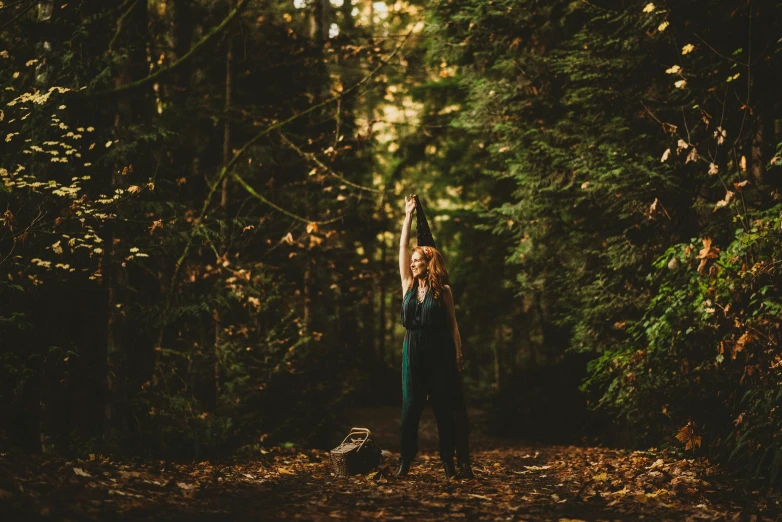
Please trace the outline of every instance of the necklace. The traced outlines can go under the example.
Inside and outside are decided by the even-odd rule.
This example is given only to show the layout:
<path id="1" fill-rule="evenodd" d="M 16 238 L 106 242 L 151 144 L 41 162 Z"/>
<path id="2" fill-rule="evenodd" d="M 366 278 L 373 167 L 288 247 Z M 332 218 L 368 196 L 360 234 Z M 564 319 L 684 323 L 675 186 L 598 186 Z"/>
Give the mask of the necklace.
<path id="1" fill-rule="evenodd" d="M 426 295 L 428 290 L 428 286 L 419 286 L 417 294 L 417 300 L 419 303 L 423 303 L 426 297 Z"/>

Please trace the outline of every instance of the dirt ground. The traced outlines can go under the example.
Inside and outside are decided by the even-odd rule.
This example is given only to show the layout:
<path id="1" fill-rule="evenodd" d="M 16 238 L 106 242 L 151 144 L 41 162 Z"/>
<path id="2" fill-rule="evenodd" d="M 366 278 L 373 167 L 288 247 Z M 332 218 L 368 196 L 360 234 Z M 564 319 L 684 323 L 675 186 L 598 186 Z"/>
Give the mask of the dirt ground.
<path id="1" fill-rule="evenodd" d="M 97 455 L 85 460 L 71 461 L 47 457 L 0 455 L 0 512 L 3 520 L 134 521 L 148 520 L 167 521 L 364 520 L 551 520 L 558 521 L 589 520 L 778 520 L 780 516 L 780 495 L 774 491 L 744 489 L 709 461 L 654 450 L 632 451 L 592 447 L 532 445 L 488 436 L 481 428 L 480 412 L 470 412 L 475 427 L 472 440 L 475 479 L 445 479 L 437 454 L 436 425 L 429 409 L 421 420 L 420 453 L 407 479 L 394 479 L 391 472 L 398 459 L 398 409 L 392 408 L 350 410 L 346 414 L 352 425 L 372 428 L 377 444 L 392 453 L 378 472 L 345 478 L 336 477 L 330 468 L 328 452 L 302 448 L 265 450 L 256 460 L 239 462 L 187 462 L 154 461 L 139 463 L 116 461 Z"/>

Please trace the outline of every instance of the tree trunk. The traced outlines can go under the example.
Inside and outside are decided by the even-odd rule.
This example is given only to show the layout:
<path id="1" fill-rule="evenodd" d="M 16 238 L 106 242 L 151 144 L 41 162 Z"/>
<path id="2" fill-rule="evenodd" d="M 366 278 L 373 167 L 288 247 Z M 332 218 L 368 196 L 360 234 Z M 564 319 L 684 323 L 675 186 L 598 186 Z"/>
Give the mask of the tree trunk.
<path id="1" fill-rule="evenodd" d="M 225 84 L 224 121 L 222 155 L 222 168 L 226 168 L 232 157 L 231 144 L 231 118 L 230 113 L 232 105 L 233 75 L 233 42 L 229 33 L 226 43 L 225 68 Z M 215 336 L 214 341 L 214 360 L 213 373 L 214 395 L 214 408 L 219 404 L 221 385 L 221 370 L 222 316 L 221 311 L 216 309 L 213 313 L 213 319 Z M 221 238 L 223 242 L 219 253 L 223 256 L 227 255 L 227 247 L 224 240 L 228 232 L 227 227 L 229 216 L 229 178 L 226 174 L 222 181 L 220 205 L 224 225 L 221 228 Z M 228 8 L 230 12 L 234 7 L 234 0 L 228 0 Z"/>
<path id="2" fill-rule="evenodd" d="M 501 355 L 502 327 L 499 323 L 495 328 L 495 337 L 493 345 L 494 365 L 494 381 L 493 385 L 496 390 L 500 390 L 502 386 L 502 366 Z"/>
<path id="3" fill-rule="evenodd" d="M 388 266 L 387 259 L 387 242 L 384 234 L 381 247 L 381 261 L 379 279 L 379 289 L 380 301 L 379 306 L 378 347 L 378 359 L 381 365 L 385 366 L 386 362 L 386 333 L 387 329 L 386 320 L 386 316 L 387 312 L 386 307 L 386 283 Z"/>
<path id="4" fill-rule="evenodd" d="M 107 291 L 106 296 L 107 306 L 106 373 L 105 378 L 106 398 L 104 414 L 104 428 L 122 431 L 128 430 L 127 405 L 127 394 L 128 360 L 125 344 L 125 311 L 121 290 L 127 286 L 127 273 L 122 264 L 123 254 L 119 253 L 115 237 L 119 236 L 116 230 L 122 208 L 118 206 L 116 219 L 108 225 L 104 238 L 105 250 L 103 268 Z M 144 77 L 149 69 L 146 50 L 148 35 L 148 13 L 146 0 L 133 0 L 132 8 L 122 22 L 120 34 L 122 45 L 127 51 L 126 58 L 115 81 L 117 87 L 124 86 Z M 141 88 L 124 93 L 119 100 L 114 123 L 116 136 L 124 143 L 132 142 L 133 136 L 129 130 L 132 126 L 145 123 L 151 115 L 149 103 L 149 88 Z M 124 165 L 116 164 L 111 180 L 111 193 L 118 188 L 124 188 L 126 181 L 121 173 Z"/>
<path id="5" fill-rule="evenodd" d="M 320 48 L 328 38 L 329 25 L 331 10 L 331 5 L 329 0 L 314 0 L 312 4 L 312 9 L 310 21 L 310 38 L 314 40 Z"/>
<path id="6" fill-rule="evenodd" d="M 751 141 L 751 156 L 750 160 L 751 168 L 751 175 L 754 182 L 760 185 L 764 183 L 765 161 L 764 162 L 765 131 L 764 126 L 765 120 L 761 114 L 756 121 L 755 129 Z"/>
<path id="7" fill-rule="evenodd" d="M 188 52 L 192 44 L 192 40 L 195 28 L 192 0 L 173 0 L 173 15 L 172 28 L 173 58 L 172 62 L 181 58 Z M 172 97 L 176 102 L 180 102 L 184 100 L 186 91 L 189 85 L 189 81 L 192 75 L 192 67 L 190 59 L 186 61 L 173 71 L 171 80 L 172 90 Z"/>

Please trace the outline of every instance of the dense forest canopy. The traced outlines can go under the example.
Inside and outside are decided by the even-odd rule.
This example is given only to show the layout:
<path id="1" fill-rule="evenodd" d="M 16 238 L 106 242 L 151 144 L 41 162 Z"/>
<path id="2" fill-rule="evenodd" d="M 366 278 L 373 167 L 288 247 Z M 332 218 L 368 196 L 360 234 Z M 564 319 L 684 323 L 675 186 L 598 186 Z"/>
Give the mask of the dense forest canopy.
<path id="1" fill-rule="evenodd" d="M 628 446 L 673 445 L 713 456 L 750 473 L 774 479 L 782 461 L 780 267 L 782 192 L 782 8 L 778 0 L 660 2 L 489 0 L 382 1 L 360 0 L 115 0 L 103 2 L 0 1 L 0 146 L 0 444 L 32 451 L 77 454 L 98 450 L 127 455 L 172 455 L 201 458 L 289 442 L 329 446 L 345 405 L 398 403 L 401 341 L 399 273 L 395 262 L 405 194 L 419 194 L 448 264 L 463 342 L 470 402 L 487 410 L 493 431 L 541 440 L 577 441 L 584 437 Z"/>

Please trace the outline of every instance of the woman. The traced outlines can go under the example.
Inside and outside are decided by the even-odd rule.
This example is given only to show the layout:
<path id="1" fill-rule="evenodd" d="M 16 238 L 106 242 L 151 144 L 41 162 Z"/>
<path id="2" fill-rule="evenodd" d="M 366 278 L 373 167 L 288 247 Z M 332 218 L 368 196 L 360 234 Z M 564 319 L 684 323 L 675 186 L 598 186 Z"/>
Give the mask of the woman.
<path id="1" fill-rule="evenodd" d="M 405 197 L 405 215 L 400 242 L 399 263 L 403 294 L 401 318 L 406 330 L 403 348 L 403 403 L 401 421 L 401 464 L 395 476 L 405 476 L 417 452 L 418 425 L 427 397 L 431 400 L 438 427 L 440 457 L 444 464 L 446 479 L 456 476 L 453 458 L 456 445 L 461 471 L 465 476 L 472 478 L 469 460 L 468 425 L 459 376 L 463 363 L 461 340 L 455 315 L 453 298 L 442 256 L 434 247 L 420 244 L 409 252 L 408 246 L 413 213 L 416 208 L 416 196 Z"/>

